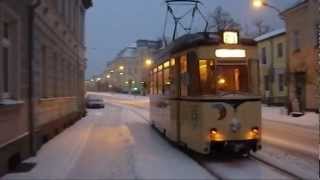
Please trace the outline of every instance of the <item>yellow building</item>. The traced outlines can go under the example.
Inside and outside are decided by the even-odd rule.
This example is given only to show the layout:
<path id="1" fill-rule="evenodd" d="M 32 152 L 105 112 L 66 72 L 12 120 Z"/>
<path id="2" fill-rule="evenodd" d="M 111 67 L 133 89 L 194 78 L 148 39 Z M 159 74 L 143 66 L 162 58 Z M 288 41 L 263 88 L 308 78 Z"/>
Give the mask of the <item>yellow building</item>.
<path id="1" fill-rule="evenodd" d="M 279 29 L 260 36 L 255 39 L 258 43 L 259 58 L 260 72 L 260 81 L 261 87 L 260 85 L 261 94 L 265 103 L 271 104 L 282 105 L 286 104 L 287 98 L 286 72 L 287 64 L 287 55 L 286 51 L 287 47 L 286 40 L 286 29 Z"/>
<path id="2" fill-rule="evenodd" d="M 287 34 L 288 54 L 289 59 L 288 64 L 288 83 L 289 91 L 288 89 L 289 97 L 289 112 L 301 112 L 308 110 L 317 111 L 319 101 L 317 83 L 319 76 L 319 62 L 318 64 L 319 53 L 318 42 L 320 18 L 320 2 L 317 0 L 304 0 L 296 4 L 292 7 L 281 13 L 286 23 Z"/>

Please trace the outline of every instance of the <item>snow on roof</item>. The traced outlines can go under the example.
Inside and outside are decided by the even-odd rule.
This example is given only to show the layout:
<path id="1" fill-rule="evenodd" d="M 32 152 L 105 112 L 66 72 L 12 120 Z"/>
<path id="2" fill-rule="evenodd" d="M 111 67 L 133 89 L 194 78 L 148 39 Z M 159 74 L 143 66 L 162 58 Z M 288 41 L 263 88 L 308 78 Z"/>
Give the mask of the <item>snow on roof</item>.
<path id="1" fill-rule="evenodd" d="M 284 28 L 280 28 L 282 29 L 278 29 L 262 35 L 256 38 L 255 37 L 255 41 L 257 41 L 257 42 L 265 40 L 276 36 L 286 32 L 286 29 Z"/>

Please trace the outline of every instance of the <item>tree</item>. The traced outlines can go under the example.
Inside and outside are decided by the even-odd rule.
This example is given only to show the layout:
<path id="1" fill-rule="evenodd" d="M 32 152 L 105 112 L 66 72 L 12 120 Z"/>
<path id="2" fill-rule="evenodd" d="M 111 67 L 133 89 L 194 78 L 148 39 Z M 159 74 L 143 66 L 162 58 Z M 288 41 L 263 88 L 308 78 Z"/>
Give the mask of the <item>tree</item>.
<path id="1" fill-rule="evenodd" d="M 241 25 L 234 20 L 230 13 L 226 11 L 220 6 L 218 6 L 213 12 L 209 14 L 209 29 L 213 31 L 217 32 L 229 29 L 235 30 L 239 30 L 240 32 L 241 26 Z"/>
<path id="2" fill-rule="evenodd" d="M 273 29 L 268 25 L 264 23 L 266 22 L 262 19 L 255 19 L 253 23 L 253 25 L 255 28 L 255 35 L 256 37 L 262 35 L 271 31 Z"/>

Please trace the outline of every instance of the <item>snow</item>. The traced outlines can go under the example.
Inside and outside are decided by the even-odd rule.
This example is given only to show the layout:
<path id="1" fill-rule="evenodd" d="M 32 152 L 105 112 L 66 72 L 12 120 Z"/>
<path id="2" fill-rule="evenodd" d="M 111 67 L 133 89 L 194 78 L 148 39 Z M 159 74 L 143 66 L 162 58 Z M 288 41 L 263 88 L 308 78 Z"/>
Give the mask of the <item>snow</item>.
<path id="1" fill-rule="evenodd" d="M 260 36 L 256 38 L 255 37 L 255 41 L 259 42 L 273 37 L 284 33 L 286 32 L 286 29 L 284 28 L 280 28 L 282 29 L 278 29 L 267 33 Z"/>
<path id="2" fill-rule="evenodd" d="M 304 115 L 300 117 L 292 117 L 287 115 L 286 110 L 284 107 L 271 107 L 263 105 L 262 108 L 262 116 L 264 120 L 267 120 L 280 122 L 287 123 L 295 125 L 307 127 L 318 128 L 319 126 L 319 114 L 317 114 L 313 112 L 306 112 L 305 115 Z"/>
<path id="3" fill-rule="evenodd" d="M 256 153 L 255 152 L 255 156 L 279 167 L 294 174 L 299 177 L 303 177 L 303 179 L 317 179 L 318 177 L 319 165 L 318 160 L 311 158 L 307 158 L 306 156 L 300 157 L 303 156 L 295 153 L 296 152 L 291 152 L 287 150 L 285 151 L 275 147 L 268 145 L 270 146 L 264 146 L 262 150 Z"/>
<path id="4" fill-rule="evenodd" d="M 145 120 L 135 112 L 117 105 L 117 106 L 108 104 L 105 109 L 95 110 L 89 110 L 87 117 L 78 122 L 43 146 L 35 158 L 28 159 L 27 162 L 36 162 L 37 166 L 29 173 L 15 174 L 8 174 L 2 179 L 214 179 L 207 171 L 186 155 L 173 147 L 153 130 Z"/>
<path id="5" fill-rule="evenodd" d="M 265 178 L 272 179 L 291 179 L 291 177 L 278 171 L 267 165 L 263 163 L 257 161 L 250 158 L 222 158 L 220 159 L 207 159 L 203 160 L 203 164 L 208 168 L 209 168 L 215 172 L 216 174 L 224 179 L 267 179 Z"/>

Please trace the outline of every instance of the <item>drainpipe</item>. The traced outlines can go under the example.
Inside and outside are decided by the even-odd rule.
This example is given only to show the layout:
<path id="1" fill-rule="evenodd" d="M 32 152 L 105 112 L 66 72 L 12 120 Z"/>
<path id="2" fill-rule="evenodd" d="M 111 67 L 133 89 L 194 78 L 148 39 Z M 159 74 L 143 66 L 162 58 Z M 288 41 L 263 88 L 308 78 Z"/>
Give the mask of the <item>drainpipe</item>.
<path id="1" fill-rule="evenodd" d="M 34 81 L 33 73 L 34 67 L 33 63 L 34 55 L 33 51 L 34 43 L 34 26 L 35 12 L 36 8 L 40 6 L 41 4 L 41 0 L 35 0 L 28 8 L 28 34 L 29 32 L 28 39 L 28 77 L 29 75 L 28 81 L 29 79 L 28 86 L 28 107 L 29 131 L 29 135 L 30 151 L 32 156 L 36 156 L 36 149 L 34 137 L 34 123 L 35 125 L 34 118 L 34 102 L 33 104 L 34 98 L 34 85 L 33 87 Z"/>

